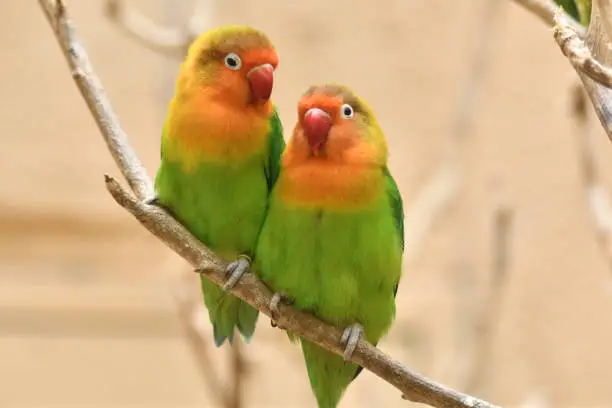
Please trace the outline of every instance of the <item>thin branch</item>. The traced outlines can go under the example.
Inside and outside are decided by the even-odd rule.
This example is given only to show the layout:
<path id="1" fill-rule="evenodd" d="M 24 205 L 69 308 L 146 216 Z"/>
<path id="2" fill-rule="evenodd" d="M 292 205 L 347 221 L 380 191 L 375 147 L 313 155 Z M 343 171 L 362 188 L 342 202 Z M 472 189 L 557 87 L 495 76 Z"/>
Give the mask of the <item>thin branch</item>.
<path id="1" fill-rule="evenodd" d="M 159 208 L 145 204 L 141 199 L 150 195 L 152 183 L 141 165 L 136 172 L 124 171 L 125 176 L 138 193 L 138 198 L 126 190 L 111 176 L 105 175 L 106 186 L 116 202 L 127 210 L 148 230 L 186 260 L 208 279 L 220 286 L 225 282 L 225 264 L 167 213 Z M 364 340 L 360 340 L 351 361 L 364 367 L 396 387 L 410 400 L 441 408 L 493 408 L 492 404 L 445 387 L 407 368 Z M 82 73 L 74 78 L 81 84 L 99 83 L 89 65 L 86 53 L 75 37 L 65 8 L 61 0 L 56 0 L 54 4 L 47 0 L 38 0 L 72 69 Z M 282 304 L 277 321 L 279 325 L 339 355 L 344 354 L 341 341 L 342 330 L 319 320 L 311 315 Z M 273 294 L 253 274 L 247 273 L 230 292 L 246 302 L 268 316 L 272 315 L 269 306 Z M 120 126 L 114 121 L 109 125 L 100 127 L 110 149 L 114 151 L 118 164 L 134 170 L 134 165 L 126 161 L 125 157 L 135 157 L 123 132 L 116 131 Z M 86 100 L 97 102 L 90 105 L 93 116 L 109 118 L 110 105 L 100 87 L 84 86 L 78 87 Z"/>
<path id="2" fill-rule="evenodd" d="M 564 13 L 560 13 L 555 16 L 554 37 L 564 55 L 568 58 L 573 67 L 577 70 L 585 74 L 596 82 L 609 88 L 612 87 L 612 69 L 603 65 L 594 58 L 591 52 L 582 39 L 579 38 L 577 33 L 568 22 Z"/>
<path id="3" fill-rule="evenodd" d="M 213 0 L 197 0 L 193 15 L 184 27 L 163 27 L 130 7 L 122 0 L 106 0 L 104 7 L 104 13 L 108 19 L 119 27 L 126 33 L 146 47 L 162 54 L 167 54 L 177 57 L 182 58 L 191 42 L 202 32 L 205 26 L 210 26 L 209 18 L 212 14 Z"/>
<path id="4" fill-rule="evenodd" d="M 556 13 L 563 9 L 552 0 L 515 0 L 513 1 L 537 16 L 549 26 L 555 26 L 554 18 Z M 584 38 L 586 34 L 586 29 L 577 21 L 565 13 L 563 13 L 567 19 L 568 23 L 577 33 L 579 37 Z"/>
<path id="5" fill-rule="evenodd" d="M 592 3 L 591 16 L 585 42 L 591 59 L 595 59 L 596 63 L 587 63 L 592 68 L 600 64 L 601 68 L 605 68 L 605 64 L 612 64 L 612 52 L 610 39 L 604 26 L 609 26 L 611 15 L 602 14 L 599 9 L 600 5 L 605 4 L 604 12 L 609 9 L 609 0 L 599 0 Z M 582 82 L 599 120 L 610 140 L 612 140 L 612 89 L 599 83 L 597 79 L 598 75 L 583 68 L 575 61 L 571 61 L 574 68 Z M 575 41 L 568 41 L 572 36 L 571 31 L 567 29 L 568 24 L 563 15 L 555 15 L 556 26 L 555 31 L 555 38 L 560 46 L 570 48 L 578 46 L 580 49 L 580 44 L 575 44 Z M 604 80 L 609 69 L 600 69 L 602 75 Z M 606 80 L 602 82 L 610 83 Z M 596 79 L 592 79 L 593 75 Z"/>
<path id="6" fill-rule="evenodd" d="M 53 28 L 74 79 L 103 136 L 108 148 L 116 163 L 132 189 L 139 198 L 144 198 L 153 194 L 153 184 L 137 156 L 129 143 L 126 135 L 119 125 L 116 115 L 97 76 L 93 74 L 91 65 L 84 48 L 80 42 L 74 40 L 73 27 L 72 23 L 68 18 L 60 18 L 65 15 L 65 7 L 62 1 L 56 0 L 54 6 L 52 1 L 39 0 L 46 17 Z"/>

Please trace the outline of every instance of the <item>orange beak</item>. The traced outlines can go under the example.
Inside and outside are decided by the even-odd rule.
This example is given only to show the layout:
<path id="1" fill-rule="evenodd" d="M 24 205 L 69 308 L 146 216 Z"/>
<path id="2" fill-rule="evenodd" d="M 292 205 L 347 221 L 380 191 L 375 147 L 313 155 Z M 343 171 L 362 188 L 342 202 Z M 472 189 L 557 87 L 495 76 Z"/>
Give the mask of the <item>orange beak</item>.
<path id="1" fill-rule="evenodd" d="M 273 87 L 274 69 L 271 64 L 262 64 L 251 69 L 247 74 L 247 80 L 248 78 L 251 93 L 252 101 L 257 102 L 257 101 L 264 102 L 270 99 Z"/>

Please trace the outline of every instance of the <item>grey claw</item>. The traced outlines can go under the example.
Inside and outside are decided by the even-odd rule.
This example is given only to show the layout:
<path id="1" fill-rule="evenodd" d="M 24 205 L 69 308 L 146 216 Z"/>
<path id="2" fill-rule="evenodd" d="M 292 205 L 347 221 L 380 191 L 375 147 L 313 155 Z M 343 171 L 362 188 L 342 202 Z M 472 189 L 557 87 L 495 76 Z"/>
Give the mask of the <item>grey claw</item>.
<path id="1" fill-rule="evenodd" d="M 341 343 L 345 345 L 344 358 L 345 362 L 349 360 L 354 352 L 360 339 L 364 333 L 363 327 L 359 323 L 355 323 L 347 327 L 344 331 L 341 338 Z"/>
<path id="2" fill-rule="evenodd" d="M 273 294 L 269 307 L 271 314 L 271 324 L 273 328 L 278 326 L 276 322 L 279 312 L 280 314 L 279 306 L 282 301 L 290 305 L 293 301 L 285 292 L 277 292 Z"/>
<path id="3" fill-rule="evenodd" d="M 233 287 L 250 268 L 250 262 L 247 258 L 243 256 L 239 256 L 236 260 L 228 265 L 226 269 L 226 275 L 230 275 L 228 279 L 223 286 L 223 291 L 227 292 Z"/>

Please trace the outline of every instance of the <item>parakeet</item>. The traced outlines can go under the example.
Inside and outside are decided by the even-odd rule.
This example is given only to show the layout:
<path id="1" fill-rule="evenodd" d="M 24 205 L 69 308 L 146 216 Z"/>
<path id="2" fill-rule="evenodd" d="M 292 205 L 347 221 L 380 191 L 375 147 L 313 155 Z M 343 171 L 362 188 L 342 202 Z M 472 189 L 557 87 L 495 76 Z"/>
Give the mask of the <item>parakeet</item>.
<path id="1" fill-rule="evenodd" d="M 204 33 L 191 44 L 181 68 L 163 128 L 161 140 L 161 161 L 155 180 L 155 195 L 147 202 L 167 208 L 177 220 L 206 245 L 230 263 L 227 269 L 229 279 L 223 289 L 202 276 L 201 285 L 204 299 L 214 331 L 214 341 L 219 348 L 227 337 L 232 344 L 235 326 L 248 343 L 252 337 L 258 316 L 258 311 L 226 291 L 250 268 L 252 256 L 268 205 L 268 198 L 279 172 L 281 154 L 285 146 L 282 127 L 276 108 L 270 98 L 273 87 L 274 72 L 280 60 L 270 40 L 264 33 L 247 26 L 223 26 Z"/>
<path id="2" fill-rule="evenodd" d="M 269 210 L 259 238 L 255 258 L 256 268 L 262 280 L 275 292 L 270 308 L 277 313 L 280 297 L 289 300 L 297 308 L 309 311 L 320 318 L 345 329 L 342 341 L 346 344 L 344 359 L 302 338 L 301 344 L 311 387 L 321 408 L 335 408 L 349 384 L 362 371 L 360 366 L 347 362 L 361 335 L 375 345 L 389 329 L 395 316 L 395 298 L 401 274 L 403 250 L 403 202 L 397 186 L 387 167 L 388 150 L 385 137 L 371 108 L 345 85 L 326 84 L 309 88 L 298 104 L 298 122 L 282 156 L 280 174 L 271 194 Z M 295 334 L 289 333 L 290 338 L 295 339 Z"/>

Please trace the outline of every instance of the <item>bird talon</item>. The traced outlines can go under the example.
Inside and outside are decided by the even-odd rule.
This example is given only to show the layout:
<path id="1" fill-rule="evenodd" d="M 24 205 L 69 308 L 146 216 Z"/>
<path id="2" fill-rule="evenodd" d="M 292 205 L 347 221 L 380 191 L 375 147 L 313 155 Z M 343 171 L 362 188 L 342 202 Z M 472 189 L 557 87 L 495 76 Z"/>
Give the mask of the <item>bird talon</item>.
<path id="1" fill-rule="evenodd" d="M 143 200 L 144 204 L 154 206 L 158 206 L 160 205 L 159 198 L 157 195 L 154 195 L 150 197 Z"/>
<path id="2" fill-rule="evenodd" d="M 280 303 L 283 302 L 287 304 L 293 303 L 293 299 L 291 299 L 287 293 L 283 292 L 275 292 L 273 295 L 269 306 L 271 314 L 271 323 L 272 327 L 279 327 L 276 321 L 280 312 L 279 307 Z"/>
<path id="3" fill-rule="evenodd" d="M 347 327 L 344 331 L 341 338 L 341 343 L 345 345 L 345 350 L 343 356 L 345 361 L 349 361 L 356 348 L 359 341 L 364 333 L 363 327 L 359 323 L 355 323 Z"/>
<path id="4" fill-rule="evenodd" d="M 238 282 L 245 273 L 249 271 L 251 264 L 251 260 L 248 256 L 244 255 L 239 255 L 236 260 L 230 263 L 227 267 L 225 271 L 226 276 L 229 275 L 228 279 L 223 286 L 223 291 L 227 292 Z"/>

